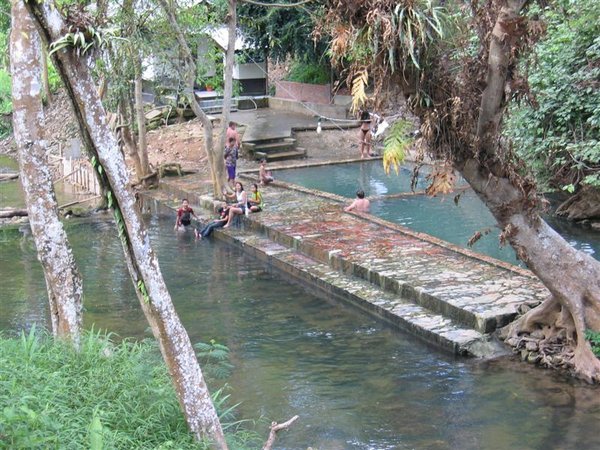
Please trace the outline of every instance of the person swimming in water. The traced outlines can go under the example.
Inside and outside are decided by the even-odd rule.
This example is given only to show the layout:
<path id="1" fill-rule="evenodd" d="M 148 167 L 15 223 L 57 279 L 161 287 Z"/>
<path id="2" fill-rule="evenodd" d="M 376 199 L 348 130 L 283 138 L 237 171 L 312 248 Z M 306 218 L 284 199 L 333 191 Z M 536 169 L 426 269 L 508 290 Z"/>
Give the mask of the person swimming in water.
<path id="1" fill-rule="evenodd" d="M 347 212 L 353 211 L 360 212 L 369 212 L 370 208 L 370 202 L 366 197 L 365 199 L 365 194 L 363 190 L 358 190 L 356 194 L 356 198 L 353 203 L 343 209 Z"/>
<path id="2" fill-rule="evenodd" d="M 197 221 L 198 219 L 193 210 L 189 205 L 188 199 L 182 199 L 182 203 L 181 207 L 177 210 L 177 214 L 176 223 L 173 230 L 179 231 L 177 230 L 183 231 L 187 227 L 191 225 L 191 221 L 192 215 Z"/>

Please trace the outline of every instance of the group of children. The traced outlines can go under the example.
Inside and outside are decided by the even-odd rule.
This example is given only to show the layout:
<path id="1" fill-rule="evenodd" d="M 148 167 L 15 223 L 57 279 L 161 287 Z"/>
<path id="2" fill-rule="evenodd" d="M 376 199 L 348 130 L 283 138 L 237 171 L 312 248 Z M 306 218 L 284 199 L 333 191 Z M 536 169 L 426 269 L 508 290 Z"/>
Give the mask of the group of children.
<path id="1" fill-rule="evenodd" d="M 234 183 L 234 193 L 229 193 L 224 188 L 223 195 L 227 198 L 235 201 L 231 204 L 224 204 L 218 207 L 217 211 L 218 217 L 200 229 L 195 228 L 194 233 L 197 239 L 209 237 L 216 228 L 228 228 L 236 216 L 262 211 L 264 205 L 262 195 L 257 184 L 266 185 L 274 180 L 272 174 L 266 167 L 266 161 L 261 159 L 259 171 L 259 183 L 253 183 L 250 196 L 244 191 L 243 184 L 239 181 L 235 181 L 238 152 L 240 141 L 235 122 L 230 122 L 227 131 L 226 138 L 227 142 L 224 151 L 224 159 L 228 177 L 228 183 Z M 187 199 L 183 199 L 181 207 L 177 211 L 175 230 L 183 230 L 190 226 L 192 217 L 199 221 Z M 361 157 L 372 156 L 370 152 L 371 130 L 369 113 L 364 111 L 361 117 Z M 344 208 L 344 211 L 369 212 L 370 204 L 363 191 L 359 190 L 356 198 L 352 204 Z"/>
<path id="2" fill-rule="evenodd" d="M 240 139 L 235 122 L 229 122 L 226 134 L 226 143 L 223 156 L 227 171 L 228 183 L 233 184 L 234 192 L 229 194 L 225 188 L 222 193 L 226 198 L 234 201 L 234 203 L 220 205 L 217 210 L 218 217 L 199 230 L 197 227 L 194 231 L 197 240 L 210 236 L 215 229 L 229 227 L 237 215 L 259 212 L 264 208 L 263 198 L 257 183 L 253 184 L 249 196 L 244 190 L 243 185 L 240 181 L 236 181 L 236 169 L 240 143 Z M 175 230 L 184 230 L 191 225 L 192 217 L 199 221 L 187 199 L 183 199 L 181 207 L 177 211 Z M 266 162 L 263 158 L 260 164 L 259 175 L 259 185 L 266 185 L 273 181 L 272 173 L 266 169 Z"/>
<path id="3" fill-rule="evenodd" d="M 210 236 L 215 229 L 229 227 L 237 215 L 245 215 L 262 211 L 264 205 L 263 198 L 257 183 L 253 183 L 251 192 L 249 196 L 244 190 L 243 185 L 239 180 L 235 184 L 235 192 L 230 194 L 225 191 L 222 193 L 228 198 L 235 199 L 235 203 L 229 204 L 224 204 L 218 207 L 217 212 L 219 216 L 202 228 L 195 228 L 194 233 L 197 239 L 201 239 Z M 176 223 L 174 229 L 177 231 L 183 231 L 191 225 L 192 217 L 199 221 L 187 199 L 183 199 L 181 207 L 177 211 Z"/>

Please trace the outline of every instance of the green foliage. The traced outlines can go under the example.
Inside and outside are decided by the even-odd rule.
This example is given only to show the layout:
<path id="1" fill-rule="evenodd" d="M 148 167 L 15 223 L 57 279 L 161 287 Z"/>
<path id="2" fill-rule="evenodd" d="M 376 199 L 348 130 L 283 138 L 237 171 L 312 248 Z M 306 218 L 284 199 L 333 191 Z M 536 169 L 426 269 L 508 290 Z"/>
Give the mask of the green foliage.
<path id="1" fill-rule="evenodd" d="M 12 111 L 11 77 L 7 70 L 0 69 L 0 139 L 5 137 L 12 133 L 12 123 L 9 116 Z"/>
<path id="2" fill-rule="evenodd" d="M 84 30 L 75 29 L 66 33 L 59 39 L 50 44 L 50 49 L 49 56 L 62 49 L 71 47 L 79 54 L 84 54 L 91 50 L 100 48 L 106 46 L 115 40 L 120 39 L 116 34 L 116 30 L 112 29 L 95 29 L 91 27 Z"/>
<path id="3" fill-rule="evenodd" d="M 9 37 L 8 30 L 4 31 L 5 30 L 0 30 L 0 69 L 9 70 Z M 0 17 L 2 13 L 0 10 Z"/>
<path id="4" fill-rule="evenodd" d="M 600 357 L 600 332 L 595 332 L 591 330 L 586 330 L 585 334 L 585 338 L 590 342 L 592 349 L 593 353 L 598 357 Z"/>
<path id="5" fill-rule="evenodd" d="M 408 134 L 412 126 L 411 123 L 405 120 L 398 120 L 392 125 L 384 142 L 384 149 L 383 162 L 385 173 L 388 174 L 393 167 L 396 174 L 399 175 L 399 167 L 403 162 L 406 154 L 406 150 L 413 140 Z"/>
<path id="6" fill-rule="evenodd" d="M 52 63 L 50 59 L 48 59 L 47 68 L 48 66 L 48 78 L 49 86 L 51 93 L 56 93 L 62 85 L 62 81 L 58 72 Z"/>
<path id="7" fill-rule="evenodd" d="M 230 376 L 234 366 L 230 363 L 229 350 L 227 347 L 217 343 L 213 339 L 208 343 L 198 343 L 194 345 L 199 362 L 204 369 L 205 374 L 209 378 L 224 379 Z"/>
<path id="8" fill-rule="evenodd" d="M 154 341 L 112 343 L 109 336 L 91 332 L 83 339 L 81 352 L 75 352 L 68 344 L 58 341 L 33 330 L 17 339 L 11 339 L 0 336 L 0 448 L 62 448 L 113 449 L 155 448 L 170 449 L 196 449 L 209 447 L 196 444 L 189 433 L 166 368 Z M 256 439 L 256 435 L 246 431 L 228 433 L 227 438 L 232 448 L 241 448 L 248 445 L 248 439 Z M 232 418 L 231 408 L 221 390 L 214 397 L 220 416 Z"/>
<path id="9" fill-rule="evenodd" d="M 10 74 L 7 70 L 0 69 L 0 114 L 8 114 L 12 112 L 12 99 L 11 86 L 12 86 Z"/>
<path id="10" fill-rule="evenodd" d="M 309 62 L 295 61 L 292 65 L 288 74 L 285 79 L 290 81 L 313 84 L 325 84 L 329 83 L 330 79 L 329 69 L 327 67 Z"/>
<path id="11" fill-rule="evenodd" d="M 326 53 L 327 45 L 325 39 L 316 39 L 312 34 L 315 24 L 315 19 L 322 15 L 324 7 L 323 2 L 309 2 L 301 8 L 272 8 L 238 2 L 237 12 L 239 25 L 245 37 L 250 40 L 256 49 L 268 50 L 270 58 L 277 60 L 285 60 L 289 57 L 302 61 L 317 61 L 321 64 L 328 65 Z"/>
<path id="12" fill-rule="evenodd" d="M 541 15 L 548 24 L 547 37 L 538 44 L 529 71 L 529 84 L 539 106 L 527 104 L 513 105 L 506 129 L 507 135 L 511 138 L 518 153 L 531 167 L 541 183 L 546 188 L 572 190 L 584 184 L 600 187 L 600 24 L 597 13 L 600 8 L 600 0 L 561 0 L 558 5 L 562 8 L 533 12 Z"/>

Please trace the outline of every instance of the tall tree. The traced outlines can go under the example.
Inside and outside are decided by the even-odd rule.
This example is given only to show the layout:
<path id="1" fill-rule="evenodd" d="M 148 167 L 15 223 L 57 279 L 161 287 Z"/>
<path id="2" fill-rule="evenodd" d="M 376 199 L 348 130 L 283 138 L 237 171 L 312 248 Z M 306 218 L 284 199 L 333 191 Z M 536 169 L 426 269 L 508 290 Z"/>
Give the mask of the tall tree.
<path id="1" fill-rule="evenodd" d="M 351 54 L 349 62 L 358 76 L 354 78 L 353 92 L 363 97 L 367 68 L 377 82 L 385 79 L 406 85 L 407 79 L 414 89 L 409 103 L 420 118 L 423 138 L 431 155 L 448 161 L 459 171 L 489 208 L 502 230 L 500 240 L 511 243 L 519 257 L 540 279 L 551 293 L 548 299 L 515 322 L 509 331 L 507 343 L 522 346 L 524 334 L 538 337 L 541 357 L 549 364 L 568 366 L 577 376 L 592 382 L 600 382 L 600 364 L 585 337 L 586 330 L 600 331 L 600 263 L 589 256 L 574 249 L 542 220 L 540 213 L 545 205 L 531 179 L 525 174 L 521 163 L 501 136 L 502 121 L 508 99 L 515 95 L 526 95 L 527 82 L 518 72 L 518 56 L 529 50 L 543 27 L 521 14 L 526 0 L 492 0 L 484 4 L 472 1 L 468 15 L 445 40 L 435 40 L 442 32 L 440 9 L 427 2 L 379 0 L 361 3 L 348 0 L 331 0 L 325 25 L 333 37 L 332 50 L 339 59 Z M 433 191 L 445 187 L 441 179 L 434 180 Z M 557 344 L 562 345 L 562 356 L 553 355 Z"/>
<path id="2" fill-rule="evenodd" d="M 230 110 L 233 91 L 233 68 L 235 60 L 235 46 L 237 31 L 237 0 L 228 0 L 228 13 L 226 17 L 228 33 L 228 45 L 226 52 L 224 74 L 225 79 L 224 84 L 223 107 L 222 112 L 222 129 L 219 148 L 224 149 L 226 141 L 226 132 L 228 127 L 230 115 Z"/>
<path id="3" fill-rule="evenodd" d="M 53 2 L 30 0 L 26 4 L 37 24 L 38 30 L 46 43 L 52 42 L 67 43 L 53 53 L 54 62 L 68 93 L 82 137 L 102 185 L 106 187 L 108 204 L 113 210 L 127 265 L 142 309 L 159 344 L 162 354 L 171 376 L 189 428 L 198 439 L 207 438 L 211 440 L 215 448 L 227 449 L 222 429 L 189 338 L 176 313 L 153 250 L 133 192 L 130 186 L 126 165 L 114 135 L 108 127 L 106 113 L 96 91 L 96 86 L 88 70 L 89 63 L 87 55 L 83 49 L 86 44 L 72 37 L 72 33 L 92 34 L 89 29 L 79 29 L 76 23 L 67 24 L 61 14 L 58 6 Z"/>
<path id="4" fill-rule="evenodd" d="M 82 282 L 63 226 L 59 219 L 57 201 L 55 195 L 42 132 L 45 121 L 42 99 L 42 71 L 44 54 L 40 38 L 33 22 L 22 1 L 14 0 L 12 4 L 12 28 L 10 46 L 12 85 L 14 137 L 18 145 L 21 181 L 25 194 L 30 225 L 37 251 L 44 273 L 48 295 L 52 328 L 54 335 L 71 341 L 75 347 L 79 347 L 82 324 Z"/>
<path id="5" fill-rule="evenodd" d="M 311 1 L 281 1 L 275 2 L 265 1 L 241 0 L 238 13 L 240 28 L 243 32 L 245 37 L 251 41 L 255 49 L 268 49 L 270 58 L 283 61 L 290 57 L 297 60 L 315 63 L 328 63 L 327 44 L 325 37 L 312 34 L 316 21 L 323 13 L 323 2 Z"/>
<path id="6" fill-rule="evenodd" d="M 213 128 L 211 120 L 208 116 L 200 107 L 195 97 L 194 88 L 197 70 L 195 60 L 193 56 L 184 34 L 176 18 L 176 12 L 172 4 L 166 0 L 157 0 L 166 16 L 169 23 L 176 37 L 182 57 L 181 67 L 185 84 L 185 89 L 184 94 L 194 113 L 200 120 L 203 126 L 205 141 L 205 149 L 210 166 L 213 185 L 213 190 L 215 197 L 220 197 L 225 185 L 225 169 L 222 148 L 216 147 L 213 142 Z M 224 103 L 223 108 L 228 110 L 230 107 L 230 101 L 229 104 Z"/>

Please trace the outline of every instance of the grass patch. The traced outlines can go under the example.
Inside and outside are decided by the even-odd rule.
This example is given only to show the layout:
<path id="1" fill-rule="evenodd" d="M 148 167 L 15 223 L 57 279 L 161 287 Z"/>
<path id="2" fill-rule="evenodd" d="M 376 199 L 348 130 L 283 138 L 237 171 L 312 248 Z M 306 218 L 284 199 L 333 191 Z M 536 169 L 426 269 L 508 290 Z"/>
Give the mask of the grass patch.
<path id="1" fill-rule="evenodd" d="M 89 449 L 190 449 L 207 448 L 197 444 L 189 433 L 168 374 L 156 345 L 153 341 L 113 343 L 108 336 L 92 332 L 86 335 L 79 354 L 67 345 L 33 330 L 27 335 L 23 334 L 20 338 L 8 338 L 0 335 L 0 448 Z M 245 448 L 256 443 L 257 435 L 230 425 L 227 437 L 232 448 Z M 232 408 L 226 410 L 227 396 L 220 389 L 215 400 L 223 422 L 233 421 Z"/>

